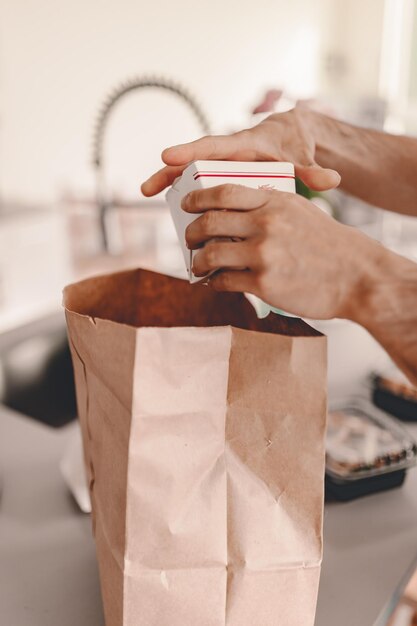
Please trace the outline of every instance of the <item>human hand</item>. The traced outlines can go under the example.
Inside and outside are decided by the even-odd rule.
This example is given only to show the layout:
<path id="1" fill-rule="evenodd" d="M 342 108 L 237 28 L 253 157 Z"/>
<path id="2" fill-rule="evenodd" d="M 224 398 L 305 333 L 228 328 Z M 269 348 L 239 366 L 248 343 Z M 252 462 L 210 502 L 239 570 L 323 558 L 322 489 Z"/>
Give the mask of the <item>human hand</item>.
<path id="1" fill-rule="evenodd" d="M 144 196 L 153 196 L 169 186 L 191 161 L 198 160 L 276 161 L 288 161 L 294 164 L 296 175 L 311 189 L 320 191 L 337 187 L 340 181 L 340 176 L 335 170 L 321 168 L 315 161 L 316 140 L 315 134 L 320 123 L 320 116 L 306 108 L 295 108 L 288 112 L 271 115 L 255 127 L 226 136 L 207 136 L 190 143 L 167 148 L 161 155 L 166 166 L 150 177 L 141 187 Z"/>
<path id="2" fill-rule="evenodd" d="M 257 190 L 237 185 L 224 185 L 192 192 L 185 197 L 182 205 L 184 210 L 191 213 L 204 213 L 188 226 L 186 233 L 187 246 L 197 251 L 194 256 L 193 273 L 197 276 L 203 276 L 215 270 L 221 269 L 209 279 L 209 283 L 215 290 L 253 293 L 269 304 L 303 317 L 326 319 L 337 317 L 354 319 L 362 291 L 366 289 L 381 246 L 358 231 L 335 221 L 306 199 L 296 194 L 265 190 Z M 230 238 L 226 240 L 209 241 L 215 238 Z"/>

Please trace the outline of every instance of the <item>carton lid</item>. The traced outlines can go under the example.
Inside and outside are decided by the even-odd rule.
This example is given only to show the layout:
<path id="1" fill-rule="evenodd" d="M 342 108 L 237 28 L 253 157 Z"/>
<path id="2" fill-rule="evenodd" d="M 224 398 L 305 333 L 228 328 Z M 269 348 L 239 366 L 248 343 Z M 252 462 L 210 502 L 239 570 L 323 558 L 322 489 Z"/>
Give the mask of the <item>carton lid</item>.
<path id="1" fill-rule="evenodd" d="M 195 180 L 205 177 L 238 178 L 288 178 L 293 179 L 295 176 L 293 164 L 288 162 L 257 162 L 225 161 L 198 160 L 189 164 L 182 174 L 186 177 L 191 177 Z"/>

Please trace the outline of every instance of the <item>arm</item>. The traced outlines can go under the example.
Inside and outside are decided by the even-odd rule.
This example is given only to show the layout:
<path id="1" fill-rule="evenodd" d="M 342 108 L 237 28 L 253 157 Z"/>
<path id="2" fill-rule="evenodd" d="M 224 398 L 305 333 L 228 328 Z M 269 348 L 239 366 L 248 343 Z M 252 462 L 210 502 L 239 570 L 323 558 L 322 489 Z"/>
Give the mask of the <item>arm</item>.
<path id="1" fill-rule="evenodd" d="M 385 349 L 391 357 L 417 387 L 417 264 L 385 249 L 381 248 L 379 259 L 374 267 L 374 278 L 368 281 L 367 287 L 360 289 L 349 316 L 349 318 L 365 327 Z"/>
<path id="2" fill-rule="evenodd" d="M 341 174 L 341 188 L 351 194 L 379 207 L 404 214 L 417 215 L 417 139 L 403 136 L 396 136 L 373 130 L 360 128 L 310 111 L 307 115 L 307 122 L 315 138 L 315 158 L 318 164 L 336 169 Z"/>

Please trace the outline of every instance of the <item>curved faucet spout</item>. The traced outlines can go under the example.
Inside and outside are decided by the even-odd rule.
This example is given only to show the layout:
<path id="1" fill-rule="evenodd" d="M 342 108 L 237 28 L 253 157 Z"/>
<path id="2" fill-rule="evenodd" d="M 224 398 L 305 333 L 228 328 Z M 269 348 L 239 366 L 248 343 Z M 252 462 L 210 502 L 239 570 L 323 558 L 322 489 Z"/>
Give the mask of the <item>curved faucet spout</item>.
<path id="1" fill-rule="evenodd" d="M 193 96 L 185 89 L 175 82 L 162 78 L 151 78 L 144 76 L 127 80 L 111 91 L 105 100 L 100 112 L 94 129 L 93 144 L 93 154 L 92 163 L 96 173 L 96 194 L 102 243 L 104 251 L 109 252 L 109 238 L 107 233 L 106 220 L 107 211 L 112 205 L 112 201 L 108 197 L 104 171 L 104 162 L 103 155 L 105 134 L 109 117 L 115 106 L 126 94 L 144 88 L 156 88 L 173 93 L 183 100 L 191 110 L 198 122 L 204 134 L 210 134 L 210 126 L 205 114 Z"/>

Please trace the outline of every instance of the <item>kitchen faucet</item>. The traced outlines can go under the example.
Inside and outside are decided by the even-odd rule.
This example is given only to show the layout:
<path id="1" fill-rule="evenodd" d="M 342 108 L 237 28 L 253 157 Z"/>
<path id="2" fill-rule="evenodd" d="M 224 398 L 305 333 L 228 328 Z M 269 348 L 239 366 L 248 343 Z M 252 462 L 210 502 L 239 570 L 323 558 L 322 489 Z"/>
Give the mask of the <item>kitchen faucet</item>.
<path id="1" fill-rule="evenodd" d="M 108 196 L 104 168 L 104 157 L 103 159 L 105 133 L 110 114 L 119 100 L 129 93 L 144 88 L 158 88 L 175 94 L 187 104 L 195 116 L 204 134 L 210 134 L 210 126 L 204 113 L 194 98 L 185 89 L 175 82 L 163 78 L 143 77 L 139 76 L 125 81 L 110 92 L 101 109 L 94 129 L 93 144 L 93 165 L 96 176 L 96 196 L 99 215 L 99 224 L 102 246 L 106 252 L 110 252 L 109 245 L 109 238 L 106 223 L 107 212 L 111 207 L 113 203 Z"/>

